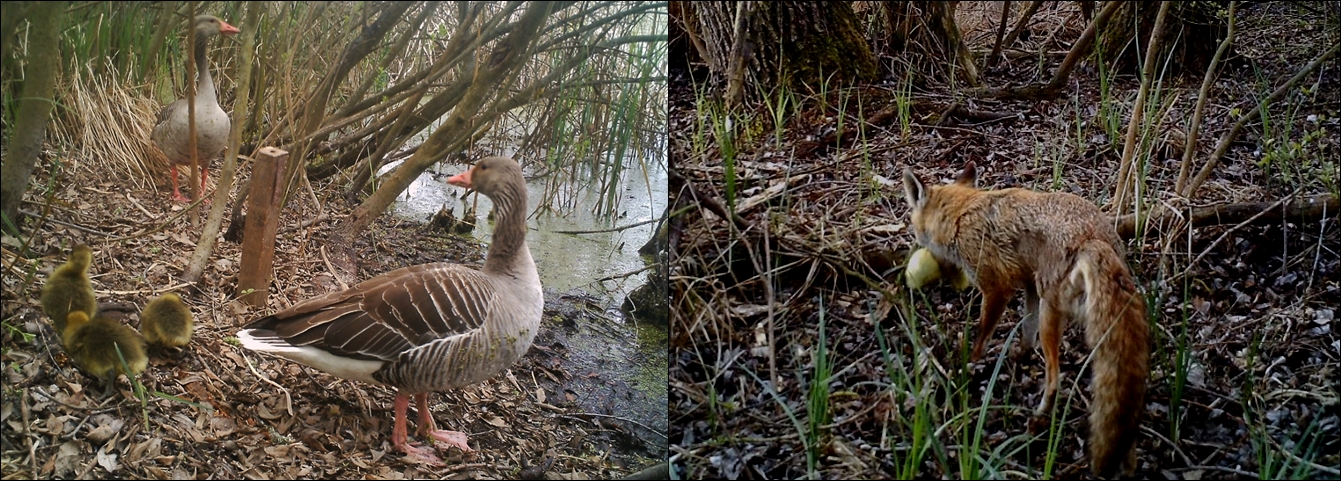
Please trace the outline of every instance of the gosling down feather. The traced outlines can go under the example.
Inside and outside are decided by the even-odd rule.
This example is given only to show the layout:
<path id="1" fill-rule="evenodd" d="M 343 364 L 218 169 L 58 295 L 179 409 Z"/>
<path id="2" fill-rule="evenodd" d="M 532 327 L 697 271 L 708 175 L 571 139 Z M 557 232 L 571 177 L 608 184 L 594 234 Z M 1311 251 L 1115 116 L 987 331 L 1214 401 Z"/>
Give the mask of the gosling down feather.
<path id="1" fill-rule="evenodd" d="M 541 321 L 544 297 L 535 266 L 525 240 L 526 187 L 519 164 L 508 157 L 483 158 L 468 171 L 450 178 L 449 184 L 479 191 L 493 200 L 498 219 L 482 271 L 450 263 L 425 264 L 398 269 L 364 281 L 347 290 L 318 297 L 246 324 L 237 336 L 245 348 L 290 359 L 339 377 L 396 387 L 393 445 L 414 460 L 430 464 L 441 464 L 431 448 L 421 448 L 407 442 L 406 411 L 412 394 L 418 406 L 418 431 L 420 436 L 470 451 L 465 433 L 437 429 L 427 403 L 428 392 L 459 388 L 481 382 L 508 368 L 529 349 Z"/>
<path id="2" fill-rule="evenodd" d="M 193 330 L 193 318 L 189 308 L 176 293 L 166 293 L 149 303 L 140 314 L 142 332 L 147 343 L 170 348 L 180 348 L 189 343 Z"/>
<path id="3" fill-rule="evenodd" d="M 77 245 L 73 249 L 67 262 L 55 269 L 43 287 L 40 302 L 44 311 L 52 320 L 57 336 L 61 338 L 63 343 L 69 314 L 77 311 L 85 313 L 86 319 L 95 315 L 97 306 L 92 286 L 87 272 L 92 260 L 91 249 L 85 245 Z"/>
<path id="4" fill-rule="evenodd" d="M 143 337 L 136 331 L 118 322 L 102 317 L 97 317 L 91 320 L 83 311 L 73 311 L 68 316 L 68 322 L 63 335 L 67 354 L 80 368 L 93 375 L 103 379 L 104 385 L 103 398 L 110 394 L 117 373 L 130 374 L 138 374 L 144 371 L 147 366 Z M 122 357 L 126 363 L 123 367 Z"/>
<path id="5" fill-rule="evenodd" d="M 196 17 L 194 22 L 196 72 L 195 111 L 197 157 L 201 165 L 201 193 L 203 197 L 208 170 L 208 163 L 226 147 L 231 127 L 229 116 L 218 103 L 206 53 L 209 40 L 218 35 L 239 33 L 239 29 L 212 15 L 201 15 Z M 177 180 L 178 166 L 192 166 L 189 137 L 189 107 L 187 98 L 181 98 L 164 107 L 159 114 L 157 123 L 151 132 L 151 140 L 170 162 L 170 178 L 174 191 L 174 200 L 180 202 L 190 201 L 180 193 Z"/>

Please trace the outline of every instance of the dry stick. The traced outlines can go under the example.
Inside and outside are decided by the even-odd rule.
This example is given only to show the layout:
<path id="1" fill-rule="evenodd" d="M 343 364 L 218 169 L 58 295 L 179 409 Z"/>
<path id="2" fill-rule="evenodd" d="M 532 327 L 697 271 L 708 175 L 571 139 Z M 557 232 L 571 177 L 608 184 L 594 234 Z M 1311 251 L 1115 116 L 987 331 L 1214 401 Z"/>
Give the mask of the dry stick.
<path id="1" fill-rule="evenodd" d="M 724 206 L 713 197 L 701 195 L 689 180 L 684 178 L 684 185 L 688 189 L 690 196 L 703 207 L 717 215 L 739 230 L 745 230 L 750 225 L 738 216 L 727 212 Z M 683 178 L 679 173 L 672 169 L 670 176 Z"/>
<path id="2" fill-rule="evenodd" d="M 592 234 L 599 233 L 616 232 L 625 230 L 660 221 L 660 218 L 658 218 L 627 225 L 607 229 L 591 230 L 563 230 L 551 231 L 552 233 L 561 234 Z"/>
<path id="3" fill-rule="evenodd" d="M 666 434 L 659 431 L 637 421 L 628 418 L 617 416 L 583 412 L 572 415 L 564 414 L 558 415 L 561 417 L 580 419 L 580 416 L 588 416 L 609 418 L 627 422 L 634 424 L 654 433 L 666 438 Z"/>
<path id="4" fill-rule="evenodd" d="M 1197 175 L 1181 194 L 1184 198 L 1192 198 L 1198 189 L 1207 179 L 1212 171 L 1227 152 L 1230 146 L 1231 142 L 1248 122 L 1256 120 L 1267 106 L 1284 97 L 1289 90 L 1304 77 L 1337 54 L 1341 44 L 1337 44 L 1302 69 L 1294 76 L 1241 118 L 1221 138 L 1217 148 Z"/>
<path id="5" fill-rule="evenodd" d="M 1170 284 L 1185 276 L 1214 248 L 1230 234 L 1245 226 L 1274 209 L 1280 206 L 1297 195 L 1303 189 L 1296 189 L 1295 192 L 1275 202 L 1269 207 L 1244 221 L 1227 230 L 1214 241 L 1210 244 L 1196 257 L 1189 264 L 1186 269 L 1171 280 L 1166 282 Z"/>
<path id="6" fill-rule="evenodd" d="M 986 65 L 989 68 L 993 67 L 996 63 L 1001 55 L 1002 43 L 1009 17 L 1010 9 L 1012 2 L 1008 0 L 1003 2 L 1001 15 L 995 43 L 988 57 Z M 1034 2 L 1037 4 L 1041 4 L 1041 2 Z"/>
<path id="7" fill-rule="evenodd" d="M 195 71 L 195 45 L 197 41 L 204 41 L 204 39 L 197 39 L 195 35 L 195 28 L 196 2 L 188 2 L 189 13 L 187 25 L 188 51 L 187 83 L 188 129 L 188 147 L 192 169 L 192 174 L 190 178 L 189 193 L 193 200 L 199 201 L 202 194 L 196 184 L 200 173 L 200 160 L 197 152 L 198 147 L 195 100 L 197 95 L 196 88 L 196 80 L 200 73 Z M 192 226 L 198 224 L 199 216 L 197 212 L 191 219 Z"/>
<path id="8" fill-rule="evenodd" d="M 320 246 L 320 251 L 323 260 L 328 270 L 340 286 L 341 291 L 348 290 L 349 287 L 333 267 L 329 261 L 327 254 L 325 245 Z"/>
<path id="9" fill-rule="evenodd" d="M 169 225 L 182 216 L 191 211 L 202 202 L 206 199 L 203 197 L 198 197 L 195 201 L 190 204 L 187 208 L 175 214 L 157 227 L 126 236 L 109 239 L 106 242 L 114 242 L 132 239 L 145 236 L 151 234 L 164 230 Z"/>
<path id="10" fill-rule="evenodd" d="M 657 268 L 658 264 L 654 263 L 654 264 L 632 271 L 621 274 L 612 275 L 597 279 L 593 283 L 603 282 L 603 281 L 619 279 L 624 279 L 643 272 Z"/>
<path id="11" fill-rule="evenodd" d="M 203 274 L 216 243 L 221 229 L 225 207 L 238 167 L 238 157 L 244 157 L 240 153 L 242 134 L 247 122 L 242 112 L 253 111 L 246 107 L 250 101 L 250 94 L 256 26 L 259 22 L 260 8 L 258 4 L 253 3 L 248 6 L 247 16 L 241 25 L 247 29 L 242 34 L 242 63 L 240 67 L 238 80 L 235 86 L 236 98 L 234 105 L 228 148 L 216 188 L 214 205 L 210 209 L 195 249 L 189 261 L 184 279 L 193 283 L 199 281 Z"/>
<path id="12" fill-rule="evenodd" d="M 1198 100 L 1194 110 L 1194 114 L 1188 132 L 1188 136 L 1178 178 L 1176 184 L 1175 193 L 1183 192 L 1194 152 L 1197 144 L 1205 105 L 1209 96 L 1209 90 L 1215 77 L 1219 62 L 1232 43 L 1236 35 L 1235 22 L 1236 2 L 1231 1 L 1229 8 L 1227 33 L 1207 68 L 1199 93 Z"/>
<path id="13" fill-rule="evenodd" d="M 741 102 L 745 65 L 749 60 L 747 53 L 750 49 L 747 44 L 748 40 L 744 38 L 745 34 L 744 26 L 746 17 L 752 14 L 751 2 L 737 2 L 733 29 L 733 42 L 729 55 L 727 71 L 727 87 L 724 98 L 725 108 L 729 111 Z"/>
<path id="14" fill-rule="evenodd" d="M 285 393 L 286 406 L 286 410 L 289 415 L 293 416 L 291 397 L 289 390 L 269 379 L 259 374 L 252 363 L 249 361 L 245 363 L 255 377 L 260 379 L 279 389 Z"/>
<path id="15" fill-rule="evenodd" d="M 971 91 L 974 95 L 1007 98 L 1047 99 L 1052 98 L 1059 94 L 1060 90 L 1070 73 L 1089 50 L 1100 28 L 1103 28 L 1122 2 L 1108 2 L 1104 8 L 1087 27 L 1074 44 L 1048 84 L 1042 85 L 1037 84 L 1011 88 L 993 89 L 975 89 Z"/>
<path id="16" fill-rule="evenodd" d="M 767 337 L 770 374 L 770 379 L 776 386 L 781 384 L 781 380 L 777 373 L 776 362 L 776 347 L 775 334 L 776 320 L 775 307 L 776 297 L 773 287 L 773 277 L 771 247 L 769 233 L 771 225 L 771 219 L 765 219 L 763 235 L 765 254 L 764 258 L 768 268 L 762 271 L 764 276 L 767 314 Z"/>
<path id="17" fill-rule="evenodd" d="M 1157 431 L 1144 425 L 1140 430 L 1148 436 L 1155 437 L 1161 440 L 1165 443 L 1184 460 L 1184 464 L 1189 465 L 1193 464 L 1192 460 L 1184 453 L 1178 445 Z"/>
<path id="18" fill-rule="evenodd" d="M 1098 30 L 1104 27 L 1108 21 L 1116 11 L 1121 2 L 1110 2 L 1094 19 L 1074 45 L 1046 88 L 1050 90 L 1058 90 L 1080 59 L 1085 56 L 1097 35 Z"/>
<path id="19" fill-rule="evenodd" d="M 1133 109 L 1125 137 L 1124 147 L 1121 158 L 1114 203 L 1116 213 L 1125 212 L 1130 207 L 1137 188 L 1135 177 L 1136 170 L 1132 165 L 1137 143 L 1137 132 L 1143 119 L 1143 113 L 1150 89 L 1158 55 L 1162 45 L 1165 20 L 1170 2 L 1164 1 L 1160 5 L 1147 47 L 1142 74 L 1141 84 Z"/>
<path id="20" fill-rule="evenodd" d="M 1004 47 L 1010 47 L 1026 27 L 1029 22 L 1044 2 L 1040 0 L 1031 3 L 1025 10 L 1020 18 L 1001 44 Z M 1006 18 L 1006 14 L 1002 13 L 1003 25 Z M 994 57 L 997 52 L 994 48 Z"/>
<path id="21" fill-rule="evenodd" d="M 103 236 L 107 236 L 108 234 L 75 224 L 63 221 L 53 218 L 48 218 L 43 221 L 62 225 L 82 231 L 91 234 Z M 18 212 L 23 215 L 34 218 L 40 219 L 43 215 L 36 212 L 20 209 Z"/>

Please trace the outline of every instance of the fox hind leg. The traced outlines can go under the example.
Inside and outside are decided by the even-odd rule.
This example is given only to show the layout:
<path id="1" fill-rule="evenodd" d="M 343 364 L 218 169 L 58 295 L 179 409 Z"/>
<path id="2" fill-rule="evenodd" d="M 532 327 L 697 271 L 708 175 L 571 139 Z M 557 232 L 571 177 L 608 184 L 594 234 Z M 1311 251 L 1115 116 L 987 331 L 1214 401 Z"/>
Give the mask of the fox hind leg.
<path id="1" fill-rule="evenodd" d="M 1062 312 L 1054 303 L 1045 300 L 1039 304 L 1038 320 L 1037 320 L 1045 363 L 1046 375 L 1046 382 L 1042 399 L 1035 414 L 1041 416 L 1045 414 L 1052 409 L 1052 405 L 1059 383 L 1059 360 L 1060 339 L 1062 328 Z"/>

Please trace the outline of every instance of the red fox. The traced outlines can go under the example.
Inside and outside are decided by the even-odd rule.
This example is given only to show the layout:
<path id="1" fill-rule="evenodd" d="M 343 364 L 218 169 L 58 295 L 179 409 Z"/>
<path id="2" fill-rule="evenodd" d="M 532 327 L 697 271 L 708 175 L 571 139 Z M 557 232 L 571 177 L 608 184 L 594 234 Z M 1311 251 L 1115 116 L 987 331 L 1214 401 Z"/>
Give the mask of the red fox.
<path id="1" fill-rule="evenodd" d="M 1036 415 L 1050 410 L 1059 382 L 1060 331 L 1068 317 L 1084 324 L 1086 341 L 1093 351 L 1091 388 L 1093 392 L 1090 421 L 1091 468 L 1096 475 L 1105 476 L 1120 464 L 1124 474 L 1131 477 L 1136 467 L 1135 444 L 1141 417 L 1148 373 L 1149 335 L 1145 304 L 1124 261 L 1125 252 L 1109 217 L 1088 201 L 1070 193 L 1040 193 L 1018 188 L 985 191 L 976 189 L 976 167 L 970 161 L 953 184 L 927 187 L 906 168 L 903 177 L 906 197 L 911 207 L 911 224 L 918 243 L 931 251 L 937 262 L 961 269 L 984 295 L 971 360 L 979 360 L 1011 296 L 1023 287 L 1029 314 L 1024 319 L 1022 346 L 1030 351 L 1040 330 L 1046 370 L 1046 387 Z"/>

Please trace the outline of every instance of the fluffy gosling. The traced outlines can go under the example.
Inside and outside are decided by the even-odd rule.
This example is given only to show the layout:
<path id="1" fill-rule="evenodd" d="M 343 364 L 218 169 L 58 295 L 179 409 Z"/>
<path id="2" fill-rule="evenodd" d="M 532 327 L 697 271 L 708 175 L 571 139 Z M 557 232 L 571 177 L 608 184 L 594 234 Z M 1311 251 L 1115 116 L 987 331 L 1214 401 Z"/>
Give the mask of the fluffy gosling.
<path id="1" fill-rule="evenodd" d="M 63 339 L 69 314 L 77 311 L 85 313 L 87 319 L 95 316 L 97 306 L 91 282 L 87 274 L 92 258 L 91 249 L 85 245 L 77 245 L 73 249 L 67 262 L 55 269 L 43 287 L 40 301 L 44 312 L 52 319 L 57 335 Z"/>
<path id="2" fill-rule="evenodd" d="M 189 343 L 193 330 L 193 318 L 189 307 L 174 293 L 166 293 L 149 303 L 140 314 L 142 333 L 148 343 L 169 348 L 180 348 Z"/>
<path id="3" fill-rule="evenodd" d="M 90 319 L 82 310 L 69 313 L 63 337 L 67 354 L 80 368 L 95 376 L 103 379 L 105 387 L 102 397 L 110 395 L 117 373 L 138 374 L 144 371 L 147 366 L 144 338 L 136 331 L 120 323 L 101 317 Z M 118 355 L 118 348 L 125 361 L 124 367 Z"/>

